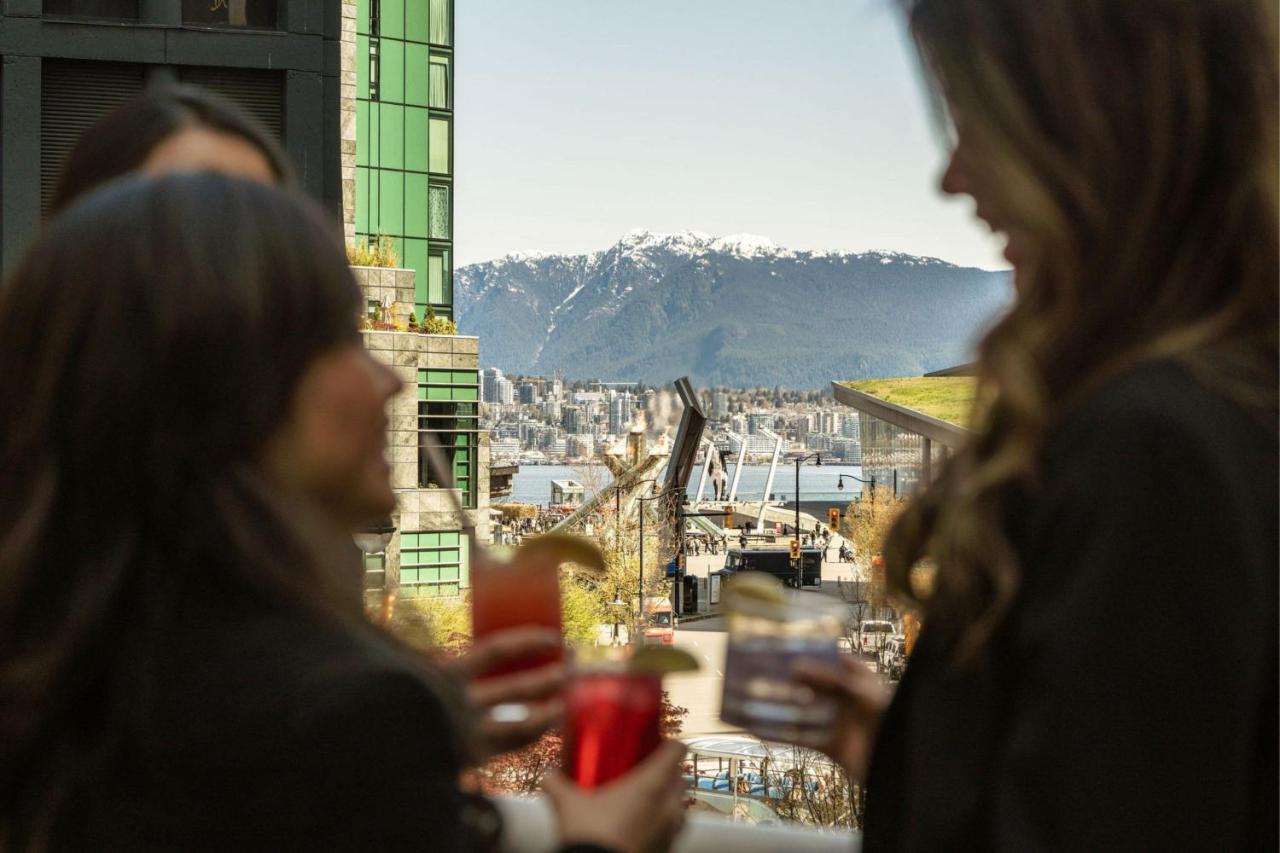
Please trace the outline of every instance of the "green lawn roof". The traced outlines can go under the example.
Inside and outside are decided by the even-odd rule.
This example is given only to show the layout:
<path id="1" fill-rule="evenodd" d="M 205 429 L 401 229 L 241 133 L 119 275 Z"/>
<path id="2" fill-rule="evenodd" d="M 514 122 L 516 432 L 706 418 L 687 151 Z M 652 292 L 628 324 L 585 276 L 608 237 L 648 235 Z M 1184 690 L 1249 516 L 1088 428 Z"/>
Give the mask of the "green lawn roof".
<path id="1" fill-rule="evenodd" d="M 969 412 L 974 393 L 974 379 L 970 377 L 904 377 L 896 378 L 842 382 L 846 386 L 876 398 L 938 419 L 962 427 L 967 427 Z"/>

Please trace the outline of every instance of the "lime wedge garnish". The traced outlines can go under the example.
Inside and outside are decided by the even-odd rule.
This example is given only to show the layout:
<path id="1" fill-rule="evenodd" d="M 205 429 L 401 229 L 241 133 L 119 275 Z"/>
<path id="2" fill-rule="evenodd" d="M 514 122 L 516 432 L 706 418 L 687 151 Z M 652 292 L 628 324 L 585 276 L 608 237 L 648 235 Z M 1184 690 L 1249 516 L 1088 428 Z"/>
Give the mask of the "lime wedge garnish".
<path id="1" fill-rule="evenodd" d="M 564 563 L 573 563 L 598 572 L 604 572 L 606 568 L 604 555 L 596 545 L 582 538 L 556 533 L 548 533 L 524 540 L 512 561 L 521 562 L 527 560 L 539 561 L 544 560 L 557 566 Z"/>
<path id="2" fill-rule="evenodd" d="M 629 671 L 662 674 L 697 671 L 701 668 L 698 662 L 690 653 L 678 648 L 665 646 L 644 646 L 637 650 L 630 659 L 627 667 Z"/>
<path id="3" fill-rule="evenodd" d="M 787 599 L 785 589 L 781 582 L 772 576 L 761 572 L 744 572 L 733 576 L 726 584 L 723 595 L 727 606 L 733 607 L 735 600 L 748 599 L 773 604 L 785 604 Z"/>

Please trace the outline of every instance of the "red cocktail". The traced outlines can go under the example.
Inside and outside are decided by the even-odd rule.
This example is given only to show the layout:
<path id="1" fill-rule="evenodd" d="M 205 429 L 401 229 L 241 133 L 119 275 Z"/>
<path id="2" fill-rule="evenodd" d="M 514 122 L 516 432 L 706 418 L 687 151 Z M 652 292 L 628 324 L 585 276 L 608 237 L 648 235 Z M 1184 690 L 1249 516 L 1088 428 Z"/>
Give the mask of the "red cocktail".
<path id="1" fill-rule="evenodd" d="M 567 774 L 581 787 L 591 790 L 623 775 L 655 750 L 660 743 L 661 675 L 657 673 L 585 670 L 575 673 L 569 682 L 565 695 L 565 765 Z"/>
<path id="2" fill-rule="evenodd" d="M 472 587 L 473 635 L 477 639 L 505 629 L 533 626 L 549 628 L 562 635 L 558 564 L 542 559 L 532 559 L 505 564 L 482 559 L 472 562 Z M 551 651 L 529 656 L 497 667 L 483 676 L 495 676 L 535 668 L 562 660 L 563 653 L 560 646 Z"/>

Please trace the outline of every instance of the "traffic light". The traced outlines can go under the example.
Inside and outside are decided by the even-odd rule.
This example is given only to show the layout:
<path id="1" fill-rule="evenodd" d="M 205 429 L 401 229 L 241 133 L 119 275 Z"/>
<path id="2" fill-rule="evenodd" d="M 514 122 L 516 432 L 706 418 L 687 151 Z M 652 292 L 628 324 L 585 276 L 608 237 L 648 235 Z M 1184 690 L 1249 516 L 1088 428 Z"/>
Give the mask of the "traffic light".
<path id="1" fill-rule="evenodd" d="M 828 524 L 829 530 L 833 533 L 837 533 L 839 529 L 841 513 L 840 508 L 836 507 L 829 507 L 829 513 Z"/>
<path id="2" fill-rule="evenodd" d="M 790 543 L 790 556 L 792 561 L 798 561 L 800 558 L 800 543 L 798 539 L 792 539 Z"/>
<path id="3" fill-rule="evenodd" d="M 734 510 L 732 506 L 727 506 L 724 511 L 723 529 L 734 529 Z"/>

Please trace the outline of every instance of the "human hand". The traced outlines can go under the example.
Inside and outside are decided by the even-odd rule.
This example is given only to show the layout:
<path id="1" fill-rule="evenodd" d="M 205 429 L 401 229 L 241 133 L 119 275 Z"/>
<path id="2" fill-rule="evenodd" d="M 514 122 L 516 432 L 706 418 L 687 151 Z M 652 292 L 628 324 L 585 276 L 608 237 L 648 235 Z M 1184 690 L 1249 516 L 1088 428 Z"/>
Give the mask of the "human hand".
<path id="1" fill-rule="evenodd" d="M 840 663 L 834 666 L 807 660 L 797 662 L 794 671 L 796 680 L 818 693 L 836 699 L 838 713 L 829 741 L 816 746 L 843 768 L 850 778 L 865 781 L 871 753 L 882 716 L 892 696 L 867 666 L 850 656 L 842 656 Z"/>
<path id="2" fill-rule="evenodd" d="M 561 720 L 563 705 L 559 695 L 565 683 L 564 665 L 557 663 L 506 675 L 478 678 L 483 674 L 508 663 L 553 651 L 560 646 L 560 637 L 554 630 L 538 627 L 520 627 L 493 633 L 475 641 L 470 651 L 458 659 L 456 664 L 466 679 L 467 694 L 471 704 L 479 712 L 477 758 L 480 762 L 494 755 L 528 745 Z"/>
<path id="3" fill-rule="evenodd" d="M 677 741 L 666 741 L 652 754 L 623 777 L 592 791 L 584 790 L 557 771 L 544 778 L 543 785 L 557 815 L 561 844 L 594 844 L 621 853 L 637 853 L 666 850 L 684 825 L 686 789 L 680 775 L 680 766 L 686 752 L 685 746 Z"/>

